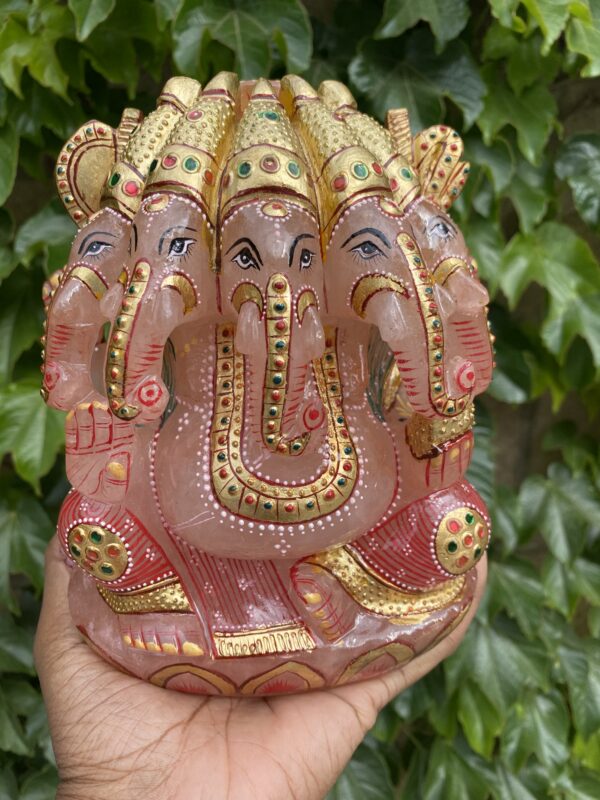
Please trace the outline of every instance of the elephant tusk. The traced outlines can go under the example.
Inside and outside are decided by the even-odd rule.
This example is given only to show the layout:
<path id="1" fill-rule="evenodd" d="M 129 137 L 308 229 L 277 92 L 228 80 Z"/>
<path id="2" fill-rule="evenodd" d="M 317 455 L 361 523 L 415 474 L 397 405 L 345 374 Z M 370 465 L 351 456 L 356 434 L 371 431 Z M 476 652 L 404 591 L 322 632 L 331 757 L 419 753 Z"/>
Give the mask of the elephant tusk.
<path id="1" fill-rule="evenodd" d="M 183 300 L 184 308 L 184 316 L 196 307 L 197 303 L 197 296 L 195 288 L 188 277 L 181 273 L 174 273 L 163 280 L 160 288 L 172 288 L 180 294 Z"/>
<path id="2" fill-rule="evenodd" d="M 393 292 L 394 294 L 409 298 L 409 292 L 403 281 L 390 275 L 378 274 L 366 275 L 358 281 L 353 288 L 350 300 L 353 309 L 359 317 L 365 318 L 366 314 L 366 308 L 369 301 L 375 294 L 382 292 Z"/>

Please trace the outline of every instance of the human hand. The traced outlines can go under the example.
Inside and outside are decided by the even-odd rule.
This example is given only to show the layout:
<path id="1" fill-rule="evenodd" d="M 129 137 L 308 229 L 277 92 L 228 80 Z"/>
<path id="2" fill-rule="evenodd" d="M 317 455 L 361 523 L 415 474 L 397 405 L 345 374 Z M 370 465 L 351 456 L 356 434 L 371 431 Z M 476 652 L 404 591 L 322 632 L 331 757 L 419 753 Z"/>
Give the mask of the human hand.
<path id="1" fill-rule="evenodd" d="M 229 800 L 289 800 L 322 800 L 387 702 L 427 673 L 456 649 L 472 620 L 484 590 L 487 565 L 484 557 L 477 567 L 478 579 L 475 600 L 461 624 L 434 648 L 385 676 L 355 684 L 301 694 L 266 698 L 232 699 L 191 695 L 165 690 L 119 672 L 89 648 L 72 624 L 67 598 L 70 573 L 55 538 L 47 549 L 44 599 L 35 644 L 35 657 L 47 710 L 60 779 L 57 800 Z"/>

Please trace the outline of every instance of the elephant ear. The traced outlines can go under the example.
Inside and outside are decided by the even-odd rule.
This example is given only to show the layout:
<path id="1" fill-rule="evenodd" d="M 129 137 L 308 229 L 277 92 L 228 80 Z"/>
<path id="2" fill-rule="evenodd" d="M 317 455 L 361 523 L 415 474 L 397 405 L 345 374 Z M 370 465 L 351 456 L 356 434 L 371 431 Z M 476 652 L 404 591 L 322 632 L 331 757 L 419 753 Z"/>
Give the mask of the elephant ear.
<path id="1" fill-rule="evenodd" d="M 469 172 L 469 163 L 461 161 L 464 147 L 462 139 L 457 132 L 448 126 L 440 125 L 430 127 L 413 137 L 411 133 L 407 109 L 394 109 L 387 112 L 387 126 L 398 149 L 412 164 L 419 177 L 422 189 L 422 195 L 433 201 L 440 207 L 447 210 L 461 193 Z"/>
<path id="2" fill-rule="evenodd" d="M 94 120 L 88 121 L 73 134 L 65 144 L 57 160 L 55 174 L 59 196 L 74 222 L 80 227 L 100 208 L 102 192 L 109 174 L 120 153 L 124 151 L 128 141 L 142 119 L 142 113 L 136 109 L 126 108 L 123 113 L 119 127 L 116 131 L 107 124 Z"/>

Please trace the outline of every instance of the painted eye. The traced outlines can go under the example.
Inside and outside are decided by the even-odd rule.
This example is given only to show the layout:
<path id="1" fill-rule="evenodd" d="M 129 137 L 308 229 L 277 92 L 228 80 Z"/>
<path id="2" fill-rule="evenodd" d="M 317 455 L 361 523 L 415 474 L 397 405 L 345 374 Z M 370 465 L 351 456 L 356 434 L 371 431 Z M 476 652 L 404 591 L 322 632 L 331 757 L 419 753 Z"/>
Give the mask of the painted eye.
<path id="1" fill-rule="evenodd" d="M 430 232 L 438 236 L 443 239 L 447 239 L 452 238 L 454 234 L 452 230 L 443 220 L 439 220 L 431 227 Z"/>
<path id="2" fill-rule="evenodd" d="M 84 253 L 84 256 L 97 256 L 106 251 L 112 249 L 113 245 L 109 243 L 98 240 L 94 240 L 88 244 Z"/>
<path id="3" fill-rule="evenodd" d="M 169 255 L 182 256 L 187 254 L 195 240 L 191 238 L 178 237 L 173 239 L 169 247 Z"/>
<path id="4" fill-rule="evenodd" d="M 312 263 L 315 253 L 307 249 L 303 249 L 300 256 L 300 260 L 299 265 L 301 270 L 305 269 L 309 269 Z"/>
<path id="5" fill-rule="evenodd" d="M 380 255 L 384 255 L 381 249 L 372 241 L 368 240 L 354 247 L 351 252 L 355 253 L 363 259 L 368 260 Z"/>
<path id="6" fill-rule="evenodd" d="M 259 269 L 259 267 L 249 248 L 245 247 L 231 260 L 244 270 L 251 269 Z"/>

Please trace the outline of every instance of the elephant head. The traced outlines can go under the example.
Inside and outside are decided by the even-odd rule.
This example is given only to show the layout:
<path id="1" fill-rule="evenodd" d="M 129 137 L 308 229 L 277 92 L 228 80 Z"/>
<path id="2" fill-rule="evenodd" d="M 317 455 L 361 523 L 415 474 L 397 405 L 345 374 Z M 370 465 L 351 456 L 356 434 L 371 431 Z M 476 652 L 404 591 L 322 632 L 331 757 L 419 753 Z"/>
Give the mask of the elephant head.
<path id="1" fill-rule="evenodd" d="M 185 78 L 175 78 L 167 82 L 159 98 L 157 110 L 142 121 L 142 114 L 134 109 L 125 109 L 117 131 L 100 122 L 92 121 L 82 126 L 65 145 L 56 165 L 57 186 L 65 206 L 80 229 L 73 243 L 69 260 L 51 300 L 43 342 L 45 346 L 42 395 L 51 406 L 66 410 L 95 393 L 95 351 L 104 323 L 113 317 L 115 295 L 119 296 L 127 279 L 126 265 L 132 218 L 141 197 L 142 187 L 155 151 L 161 147 L 188 103 L 198 90 L 198 82 Z"/>
<path id="2" fill-rule="evenodd" d="M 219 283 L 223 317 L 236 323 L 235 350 L 245 356 L 248 432 L 258 450 L 294 456 L 303 453 L 310 438 L 310 430 L 325 421 L 320 400 L 306 396 L 310 361 L 323 355 L 324 334 L 318 313 L 324 307 L 323 278 L 319 228 L 312 180 L 299 143 L 285 112 L 267 81 L 258 80 L 237 129 L 231 155 L 224 169 L 221 187 L 219 258 Z"/>
<path id="3" fill-rule="evenodd" d="M 327 243 L 325 271 L 329 313 L 336 318 L 362 319 L 374 325 L 393 353 L 410 403 L 416 413 L 428 419 L 444 419 L 468 411 L 475 392 L 483 390 L 488 374 L 478 381 L 473 363 L 466 355 L 465 341 L 453 331 L 452 320 L 465 313 L 481 316 L 488 296 L 469 269 L 470 260 L 463 242 L 462 261 L 443 231 L 457 232 L 456 226 L 433 201 L 424 197 L 419 171 L 403 154 L 389 132 L 372 119 L 358 112 L 352 96 L 343 85 L 326 81 L 320 96 L 303 80 L 291 77 L 282 80 L 284 98 L 312 153 L 322 211 L 324 236 Z M 446 180 L 443 185 L 450 193 L 464 178 L 464 166 L 453 151 L 450 189 Z M 465 305 L 465 278 L 469 285 L 468 300 Z M 463 262 L 467 274 L 457 275 Z"/>
<path id="4" fill-rule="evenodd" d="M 172 332 L 185 323 L 201 320 L 211 323 L 217 316 L 216 280 L 211 268 L 214 221 L 212 207 L 222 151 L 233 123 L 238 80 L 232 73 L 220 73 L 199 94 L 172 134 L 168 143 L 151 165 L 142 203 L 132 223 L 132 236 L 127 285 L 109 337 L 105 375 L 107 396 L 113 413 L 120 419 L 147 421 L 159 418 L 168 402 L 168 391 L 161 377 L 164 348 Z"/>

